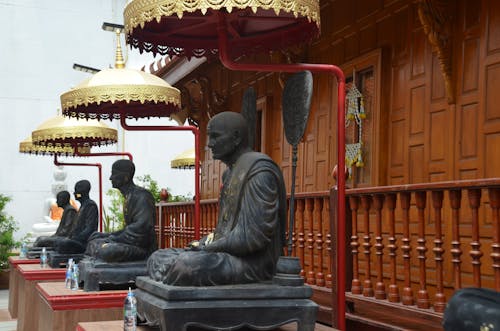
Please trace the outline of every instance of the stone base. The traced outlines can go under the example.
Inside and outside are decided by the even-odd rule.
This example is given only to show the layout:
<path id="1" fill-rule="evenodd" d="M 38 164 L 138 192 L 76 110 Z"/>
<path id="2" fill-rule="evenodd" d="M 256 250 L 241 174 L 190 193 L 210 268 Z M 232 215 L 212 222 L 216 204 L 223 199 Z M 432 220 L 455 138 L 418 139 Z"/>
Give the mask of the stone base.
<path id="1" fill-rule="evenodd" d="M 48 263 L 50 267 L 55 268 L 65 268 L 67 267 L 67 263 L 70 258 L 72 258 L 75 263 L 77 263 L 84 258 L 84 254 L 61 254 L 54 251 L 53 251 L 48 254 Z"/>
<path id="2" fill-rule="evenodd" d="M 86 256 L 78 264 L 80 272 L 79 286 L 83 287 L 84 291 L 97 291 L 105 289 L 112 289 L 117 290 L 122 289 L 135 288 L 135 280 L 137 276 L 143 276 L 147 275 L 146 260 L 129 262 L 113 263 L 109 263 Z"/>
<path id="3" fill-rule="evenodd" d="M 248 327 L 260 330 L 271 330 L 282 325 L 297 321 L 298 331 L 314 331 L 318 305 L 309 299 L 312 294 L 312 289 L 307 286 L 283 286 L 270 283 L 260 283 L 236 285 L 201 287 L 192 287 L 172 286 L 157 282 L 148 277 L 137 277 L 136 282 L 137 289 L 135 290 L 138 306 L 138 315 L 150 325 L 159 326 L 162 331 L 176 331 L 185 330 L 190 326 L 194 326 L 217 330 L 231 330 L 241 327 Z"/>
<path id="4" fill-rule="evenodd" d="M 41 253 L 43 248 L 41 247 L 31 247 L 28 251 L 26 255 L 27 255 L 27 258 L 32 259 L 36 259 L 40 258 Z M 46 249 L 47 254 L 49 254 L 51 252 L 53 252 L 53 247 L 45 247 Z"/>

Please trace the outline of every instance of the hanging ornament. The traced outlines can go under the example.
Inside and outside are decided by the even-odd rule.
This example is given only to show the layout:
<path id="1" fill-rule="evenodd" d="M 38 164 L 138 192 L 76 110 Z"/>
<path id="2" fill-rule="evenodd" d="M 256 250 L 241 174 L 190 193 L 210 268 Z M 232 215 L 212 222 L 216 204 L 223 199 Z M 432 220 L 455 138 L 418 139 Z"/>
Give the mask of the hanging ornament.
<path id="1" fill-rule="evenodd" d="M 362 157 L 362 120 L 366 119 L 366 116 L 364 104 L 364 98 L 362 94 L 356 86 L 355 72 L 353 70 L 353 82 L 346 96 L 347 107 L 346 108 L 346 127 L 348 127 L 353 119 L 358 127 L 358 143 L 346 144 L 346 165 L 349 169 L 349 177 L 351 177 L 352 169 L 353 166 L 359 167 L 363 167 L 364 163 Z"/>

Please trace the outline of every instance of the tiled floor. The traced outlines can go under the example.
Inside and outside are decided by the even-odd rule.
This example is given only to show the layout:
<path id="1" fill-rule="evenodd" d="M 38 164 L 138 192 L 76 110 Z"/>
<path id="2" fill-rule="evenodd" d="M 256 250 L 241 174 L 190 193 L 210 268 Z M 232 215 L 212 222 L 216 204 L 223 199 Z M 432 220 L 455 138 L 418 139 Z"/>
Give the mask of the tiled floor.
<path id="1" fill-rule="evenodd" d="M 17 327 L 17 320 L 12 320 L 8 311 L 8 298 L 9 294 L 8 290 L 0 290 L 0 331 L 15 331 Z"/>

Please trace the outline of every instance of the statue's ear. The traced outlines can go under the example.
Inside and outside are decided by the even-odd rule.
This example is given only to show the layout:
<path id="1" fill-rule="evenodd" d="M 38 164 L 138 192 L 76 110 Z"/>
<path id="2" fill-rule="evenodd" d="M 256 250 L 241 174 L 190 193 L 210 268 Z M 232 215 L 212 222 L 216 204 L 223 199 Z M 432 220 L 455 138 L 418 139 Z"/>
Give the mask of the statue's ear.
<path id="1" fill-rule="evenodd" d="M 234 144 L 235 146 L 239 146 L 241 144 L 242 140 L 241 134 L 239 130 L 234 130 L 233 133 L 233 138 Z"/>

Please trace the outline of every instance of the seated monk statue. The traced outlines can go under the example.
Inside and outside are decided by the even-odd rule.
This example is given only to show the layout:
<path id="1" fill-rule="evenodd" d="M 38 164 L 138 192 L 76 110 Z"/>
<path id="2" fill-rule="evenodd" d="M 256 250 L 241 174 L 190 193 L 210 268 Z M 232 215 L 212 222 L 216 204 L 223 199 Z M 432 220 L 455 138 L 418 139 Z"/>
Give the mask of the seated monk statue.
<path id="1" fill-rule="evenodd" d="M 70 202 L 70 193 L 67 191 L 61 191 L 56 195 L 57 206 L 63 209 L 61 220 L 57 229 L 54 235 L 48 236 L 42 236 L 38 237 L 32 247 L 53 247 L 56 241 L 57 241 L 64 237 L 68 237 L 71 233 L 73 222 L 76 216 L 77 212 Z"/>
<path id="2" fill-rule="evenodd" d="M 124 262 L 146 260 L 157 247 L 156 234 L 154 229 L 156 218 L 156 210 L 154 198 L 148 190 L 134 184 L 133 178 L 135 171 L 135 167 L 132 161 L 124 159 L 113 163 L 110 179 L 112 183 L 112 187 L 117 189 L 121 192 L 125 199 L 124 210 L 124 217 L 125 225 L 124 229 L 110 233 L 104 233 L 96 232 L 91 235 L 85 255 L 99 259 L 106 262 Z"/>
<path id="3" fill-rule="evenodd" d="M 88 180 L 80 180 L 75 184 L 74 191 L 74 196 L 80 203 L 80 207 L 77 213 L 71 229 L 71 233 L 66 237 L 63 237 L 55 242 L 54 249 L 57 252 L 63 254 L 80 254 L 84 252 L 86 248 L 89 236 L 98 228 L 98 209 L 97 205 L 89 196 L 91 185 Z"/>
<path id="4" fill-rule="evenodd" d="M 274 161 L 264 154 L 252 151 L 249 146 L 247 123 L 241 114 L 234 112 L 223 112 L 214 116 L 208 123 L 208 146 L 211 150 L 214 159 L 221 160 L 227 167 L 222 176 L 223 182 L 220 194 L 218 220 L 215 231 L 197 242 L 191 243 L 189 248 L 172 248 L 158 250 L 151 255 L 147 262 L 149 277 L 170 285 L 189 286 L 202 286 L 240 284 L 271 280 L 276 271 L 276 264 L 285 244 L 286 192 L 281 171 Z"/>

